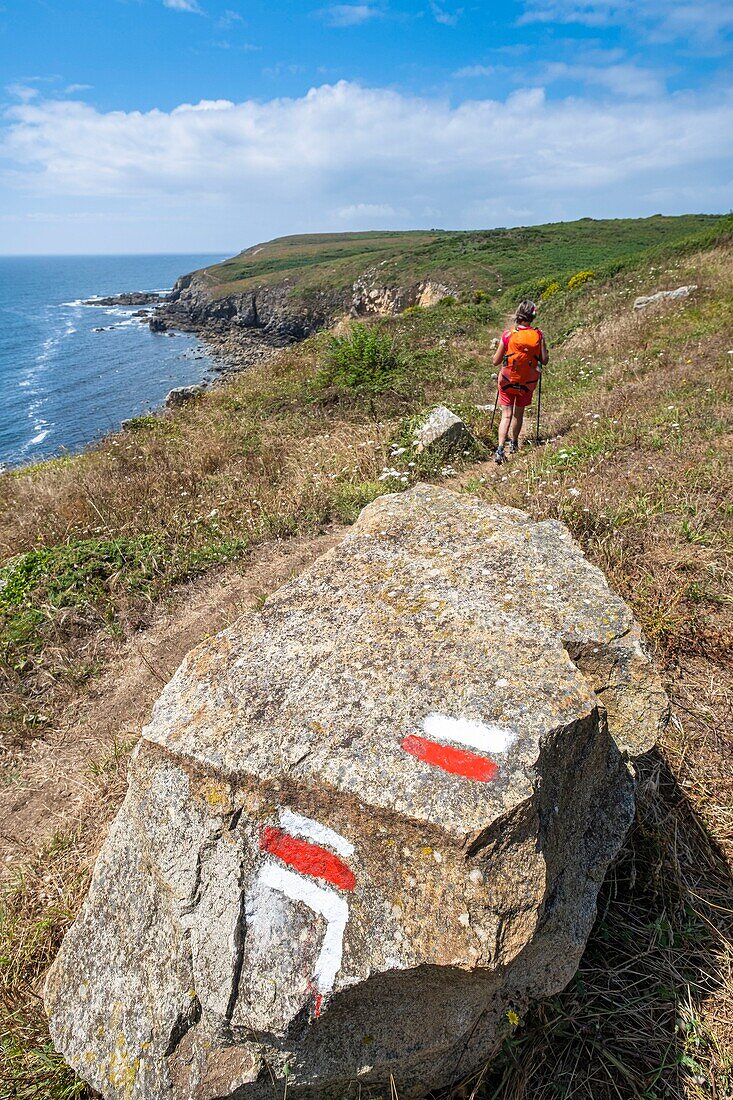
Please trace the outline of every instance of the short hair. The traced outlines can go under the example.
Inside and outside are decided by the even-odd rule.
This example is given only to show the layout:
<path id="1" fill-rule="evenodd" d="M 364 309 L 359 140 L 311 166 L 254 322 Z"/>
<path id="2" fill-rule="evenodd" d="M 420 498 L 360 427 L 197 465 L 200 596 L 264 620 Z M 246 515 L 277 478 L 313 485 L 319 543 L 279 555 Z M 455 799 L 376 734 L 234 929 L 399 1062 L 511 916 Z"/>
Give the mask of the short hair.
<path id="1" fill-rule="evenodd" d="M 516 310 L 515 319 L 517 323 L 528 323 L 534 320 L 537 312 L 537 306 L 532 300 L 523 300 L 518 306 Z"/>

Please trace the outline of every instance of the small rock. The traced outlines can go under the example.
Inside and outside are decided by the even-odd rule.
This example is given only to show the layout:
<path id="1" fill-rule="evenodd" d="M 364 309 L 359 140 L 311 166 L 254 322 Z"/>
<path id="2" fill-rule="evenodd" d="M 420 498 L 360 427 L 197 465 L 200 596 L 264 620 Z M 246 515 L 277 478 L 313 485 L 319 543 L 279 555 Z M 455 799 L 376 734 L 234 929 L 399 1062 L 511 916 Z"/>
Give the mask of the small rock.
<path id="1" fill-rule="evenodd" d="M 433 409 L 421 427 L 415 432 L 414 441 L 417 453 L 421 453 L 429 448 L 438 447 L 446 451 L 475 444 L 476 440 L 463 421 L 454 413 L 445 406 L 439 405 Z"/>
<path id="2" fill-rule="evenodd" d="M 682 286 L 674 290 L 668 291 L 660 291 L 652 295 L 637 297 L 633 306 L 634 310 L 642 310 L 655 303 L 666 300 L 675 300 L 687 297 L 697 289 L 697 285 L 691 285 L 687 286 Z"/>
<path id="3" fill-rule="evenodd" d="M 194 385 L 190 386 L 174 388 L 167 393 L 164 404 L 168 407 L 174 407 L 182 405 L 203 393 L 205 388 L 203 385 Z"/>

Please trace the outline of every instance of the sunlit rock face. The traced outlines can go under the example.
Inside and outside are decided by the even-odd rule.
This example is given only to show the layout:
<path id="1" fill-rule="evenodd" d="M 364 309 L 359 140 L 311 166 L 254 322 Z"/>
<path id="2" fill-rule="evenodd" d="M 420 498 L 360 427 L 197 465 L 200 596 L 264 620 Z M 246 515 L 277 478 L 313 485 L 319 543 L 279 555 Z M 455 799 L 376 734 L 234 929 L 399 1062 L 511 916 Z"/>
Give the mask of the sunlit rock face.
<path id="1" fill-rule="evenodd" d="M 294 1097 L 332 1097 L 376 1091 L 393 1079 L 400 1097 L 416 1097 L 461 1078 L 492 1055 L 507 1030 L 507 1014 L 561 989 L 574 973 L 594 918 L 598 889 L 632 819 L 634 799 L 631 760 L 653 744 L 668 705 L 628 609 L 557 522 L 535 523 L 522 513 L 438 488 L 422 486 L 372 503 L 342 542 L 235 625 L 192 651 L 163 693 L 132 759 L 128 794 L 100 853 L 87 900 L 50 973 L 45 994 L 54 1043 L 80 1075 L 109 1100 L 268 1099 L 285 1088 Z"/>

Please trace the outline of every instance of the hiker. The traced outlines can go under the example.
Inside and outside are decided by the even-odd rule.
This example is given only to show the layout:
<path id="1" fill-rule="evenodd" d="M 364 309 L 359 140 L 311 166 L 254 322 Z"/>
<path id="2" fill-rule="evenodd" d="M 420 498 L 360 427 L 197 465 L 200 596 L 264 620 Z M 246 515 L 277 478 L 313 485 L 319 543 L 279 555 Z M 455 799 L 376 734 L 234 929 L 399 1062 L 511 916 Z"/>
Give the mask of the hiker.
<path id="1" fill-rule="evenodd" d="M 532 324 L 538 310 L 535 303 L 525 299 L 518 306 L 515 316 L 515 327 L 503 332 L 493 359 L 493 365 L 501 368 L 497 379 L 498 399 L 502 412 L 498 435 L 498 446 L 494 456 L 497 465 L 505 461 L 505 447 L 508 436 L 510 453 L 515 454 L 519 448 L 519 436 L 523 422 L 525 409 L 531 404 L 535 388 L 539 380 L 542 367 L 548 362 L 549 356 L 543 332 Z"/>

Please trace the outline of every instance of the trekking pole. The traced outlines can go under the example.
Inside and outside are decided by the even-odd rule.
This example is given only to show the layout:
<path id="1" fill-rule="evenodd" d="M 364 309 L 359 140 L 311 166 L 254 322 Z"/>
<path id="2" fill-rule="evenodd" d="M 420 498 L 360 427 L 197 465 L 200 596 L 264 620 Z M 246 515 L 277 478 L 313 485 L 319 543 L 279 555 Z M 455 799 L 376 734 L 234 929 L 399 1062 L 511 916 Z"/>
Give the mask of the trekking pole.
<path id="1" fill-rule="evenodd" d="M 498 384 L 497 387 L 497 391 L 496 395 L 494 408 L 492 412 L 492 415 L 490 427 L 490 431 L 493 431 L 493 427 L 495 416 L 497 410 L 498 404 L 498 398 L 499 394 L 498 389 Z"/>
<path id="2" fill-rule="evenodd" d="M 539 444 L 540 418 L 541 401 L 542 379 L 542 374 L 541 371 L 539 376 L 538 395 L 537 417 L 536 428 L 536 446 L 540 445 Z"/>

